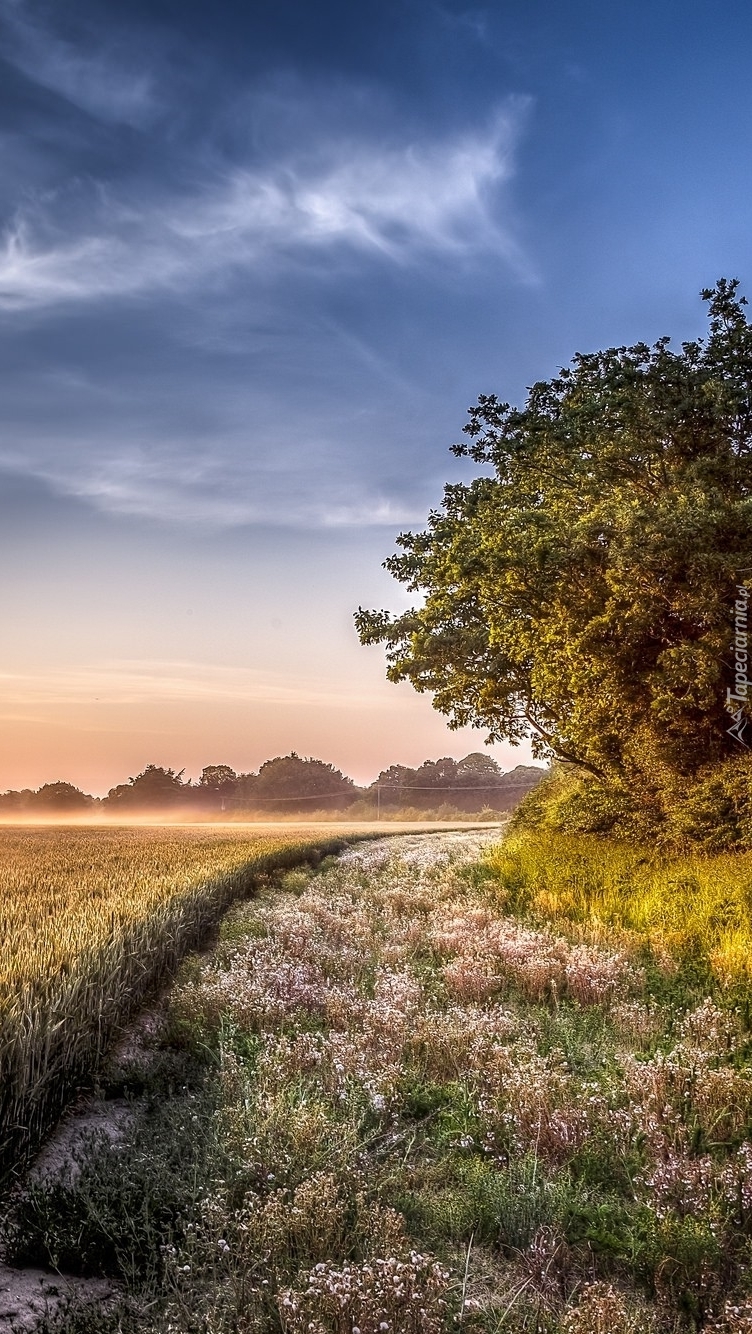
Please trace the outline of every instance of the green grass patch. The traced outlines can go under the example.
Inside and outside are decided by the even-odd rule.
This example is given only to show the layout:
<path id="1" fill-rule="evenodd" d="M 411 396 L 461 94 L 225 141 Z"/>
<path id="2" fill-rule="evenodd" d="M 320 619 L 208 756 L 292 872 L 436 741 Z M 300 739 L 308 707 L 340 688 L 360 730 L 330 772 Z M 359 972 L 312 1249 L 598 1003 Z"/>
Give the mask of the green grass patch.
<path id="1" fill-rule="evenodd" d="M 636 935 L 646 947 L 643 958 L 654 994 L 675 1003 L 685 991 L 687 1000 L 711 988 L 733 1000 L 749 993 L 752 980 L 752 853 L 709 855 L 657 855 L 648 850 L 590 835 L 570 835 L 547 831 L 527 830 L 511 835 L 484 859 L 484 866 L 494 876 L 496 902 L 505 911 L 548 921 L 578 923 L 592 928 L 605 927 Z M 660 967 L 668 956 L 673 962 L 673 968 Z"/>

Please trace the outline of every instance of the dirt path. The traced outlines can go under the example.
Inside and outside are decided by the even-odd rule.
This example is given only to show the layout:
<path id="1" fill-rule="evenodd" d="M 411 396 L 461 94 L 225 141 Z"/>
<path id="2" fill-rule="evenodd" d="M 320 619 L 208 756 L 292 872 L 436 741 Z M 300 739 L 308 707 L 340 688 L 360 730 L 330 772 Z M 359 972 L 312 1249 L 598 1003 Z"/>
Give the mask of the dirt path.
<path id="1" fill-rule="evenodd" d="M 120 1290 L 118 1283 L 99 1278 L 88 1278 L 36 1268 L 32 1266 L 19 1267 L 6 1263 L 0 1249 L 0 1334 L 31 1334 L 45 1322 L 53 1322 L 71 1308 L 102 1305 L 117 1296 Z M 122 1140 L 135 1116 L 133 1104 L 121 1098 L 86 1097 L 68 1110 L 31 1165 L 25 1179 L 26 1183 L 44 1182 L 65 1175 L 73 1182 L 79 1173 L 85 1145 L 91 1136 L 104 1136 L 115 1145 Z M 111 1058 L 112 1063 L 148 1058 L 148 1043 L 158 1027 L 159 1018 L 152 1009 L 141 1014 L 116 1046 Z"/>

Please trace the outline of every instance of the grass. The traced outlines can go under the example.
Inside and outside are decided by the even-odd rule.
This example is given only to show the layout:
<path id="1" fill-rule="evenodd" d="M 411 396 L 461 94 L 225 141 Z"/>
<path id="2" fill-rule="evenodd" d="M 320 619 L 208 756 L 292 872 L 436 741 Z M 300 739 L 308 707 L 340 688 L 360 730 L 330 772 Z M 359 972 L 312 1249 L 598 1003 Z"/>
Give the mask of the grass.
<path id="1" fill-rule="evenodd" d="M 14 1258 L 119 1279 L 123 1298 L 109 1311 L 74 1308 L 49 1328 L 59 1334 L 109 1329 L 154 1334 L 675 1334 L 748 1334 L 752 1327 L 752 1090 L 749 1025 L 727 976 L 690 958 L 673 909 L 670 930 L 629 906 L 624 868 L 649 866 L 620 852 L 569 863 L 560 845 L 546 887 L 519 843 L 480 857 L 480 835 L 454 834 L 363 845 L 314 869 L 292 869 L 226 915 L 213 953 L 185 960 L 172 995 L 167 1025 L 139 1071 L 108 1071 L 104 1094 L 135 1093 L 133 1124 L 117 1144 L 100 1139 L 84 1147 L 78 1169 L 19 1195 L 5 1231 Z M 605 925 L 605 908 L 621 875 L 622 916 Z M 562 892 L 569 885 L 566 911 L 544 895 Z"/>
<path id="2" fill-rule="evenodd" d="M 250 892 L 258 877 L 280 866 L 291 866 L 342 846 L 341 838 L 264 835 L 212 829 L 5 827 L 0 832 L 0 1175 L 38 1144 L 79 1082 L 92 1076 L 113 1034 L 146 996 L 173 973 L 180 959 L 204 938 L 234 899 Z"/>
<path id="3" fill-rule="evenodd" d="M 745 998 L 752 984 L 752 853 L 670 856 L 593 836 L 525 831 L 508 837 L 487 860 L 488 869 L 499 885 L 498 905 L 509 911 L 548 920 L 567 920 L 592 927 L 602 926 L 612 933 L 621 930 L 636 934 L 659 956 L 666 953 L 683 962 L 687 972 L 694 968 L 699 983 L 736 992 Z"/>

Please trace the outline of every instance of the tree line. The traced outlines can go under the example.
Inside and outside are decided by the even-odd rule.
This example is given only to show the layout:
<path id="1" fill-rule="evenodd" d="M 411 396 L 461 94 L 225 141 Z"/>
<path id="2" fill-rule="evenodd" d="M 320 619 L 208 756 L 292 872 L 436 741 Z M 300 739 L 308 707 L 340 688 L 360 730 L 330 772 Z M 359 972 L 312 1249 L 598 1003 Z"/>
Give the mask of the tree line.
<path id="1" fill-rule="evenodd" d="M 449 757 L 425 762 L 416 768 L 395 764 L 383 770 L 371 785 L 360 786 L 330 763 L 293 753 L 266 761 L 257 772 L 239 773 L 227 764 L 206 765 L 195 783 L 184 777 L 184 772 L 149 763 L 141 773 L 110 789 L 105 798 L 95 798 L 65 780 L 48 783 L 35 790 L 12 790 L 0 795 L 0 815 L 114 814 L 185 809 L 208 813 L 301 813 L 317 810 L 343 811 L 356 807 L 434 809 L 443 806 L 469 813 L 484 808 L 501 811 L 511 809 L 540 780 L 543 771 L 539 767 L 520 765 L 507 773 L 489 756 L 477 752 L 458 760 Z"/>

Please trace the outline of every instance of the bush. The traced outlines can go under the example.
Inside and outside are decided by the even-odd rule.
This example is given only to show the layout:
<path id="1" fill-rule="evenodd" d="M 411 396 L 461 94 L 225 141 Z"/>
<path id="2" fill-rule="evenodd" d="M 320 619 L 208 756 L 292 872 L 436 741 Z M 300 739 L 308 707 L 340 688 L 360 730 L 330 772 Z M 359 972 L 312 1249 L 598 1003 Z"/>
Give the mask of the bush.
<path id="1" fill-rule="evenodd" d="M 668 841 L 681 846 L 696 846 L 710 852 L 752 848 L 752 757 L 740 755 L 710 770 L 673 802 L 667 813 Z"/>
<path id="2" fill-rule="evenodd" d="M 668 850 L 696 849 L 709 853 L 752 849 L 752 755 L 735 756 L 700 773 L 695 779 L 678 786 L 656 786 L 636 795 L 614 783 L 605 783 L 565 765 L 554 766 L 549 776 L 523 800 L 512 819 L 511 830 L 544 829 L 562 833 L 601 835 L 657 845 Z"/>
<path id="3" fill-rule="evenodd" d="M 640 813 L 626 790 L 613 785 L 603 784 L 568 765 L 554 765 L 538 787 L 526 796 L 512 817 L 511 829 L 544 828 L 566 833 L 627 834 L 638 830 L 641 823 Z"/>

